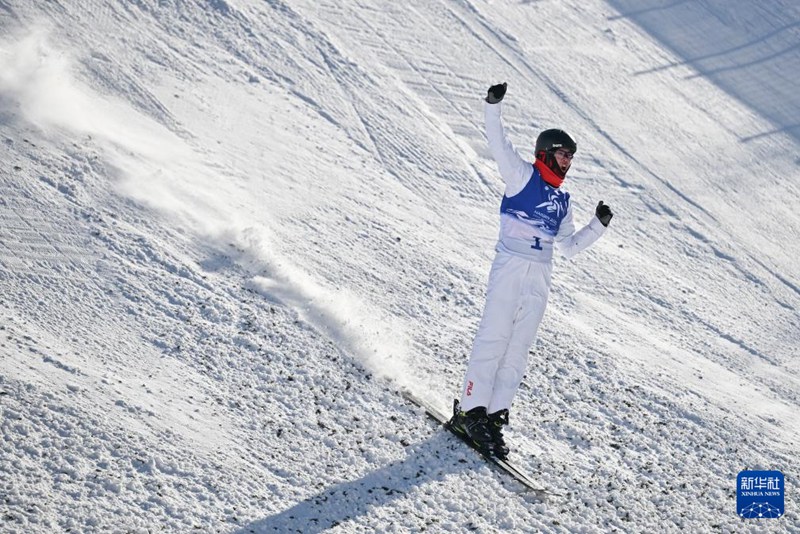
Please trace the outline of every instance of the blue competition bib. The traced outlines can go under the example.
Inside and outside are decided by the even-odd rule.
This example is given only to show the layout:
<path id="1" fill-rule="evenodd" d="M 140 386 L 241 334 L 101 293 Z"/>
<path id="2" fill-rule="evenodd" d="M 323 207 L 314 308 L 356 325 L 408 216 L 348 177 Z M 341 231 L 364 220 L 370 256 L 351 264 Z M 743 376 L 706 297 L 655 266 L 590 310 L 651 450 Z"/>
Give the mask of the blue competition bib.
<path id="1" fill-rule="evenodd" d="M 535 167 L 530 179 L 522 191 L 512 197 L 504 196 L 500 208 L 501 214 L 508 214 L 536 228 L 546 235 L 553 237 L 557 234 L 563 219 L 566 215 L 569 202 L 569 193 L 550 186 L 542 179 L 538 170 Z"/>

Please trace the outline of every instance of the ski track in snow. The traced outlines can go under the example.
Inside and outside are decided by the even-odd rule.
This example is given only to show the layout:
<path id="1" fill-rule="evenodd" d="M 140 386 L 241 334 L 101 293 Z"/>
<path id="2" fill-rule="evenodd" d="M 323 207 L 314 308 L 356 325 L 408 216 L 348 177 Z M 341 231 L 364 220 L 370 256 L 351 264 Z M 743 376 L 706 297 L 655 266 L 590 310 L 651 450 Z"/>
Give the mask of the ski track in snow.
<path id="1" fill-rule="evenodd" d="M 798 255 L 796 99 L 798 49 L 790 43 L 796 10 L 782 0 L 762 2 L 755 17 L 743 17 L 747 3 L 637 6 L 627 2 L 313 1 L 99 2 L 29 4 L 0 1 L 0 362 L 0 532 L 317 532 L 404 531 L 635 532 L 789 532 L 800 528 L 797 506 L 800 303 Z M 510 82 L 503 113 L 510 137 L 527 158 L 538 130 L 561 125 L 580 140 L 569 184 L 580 223 L 603 198 L 616 212 L 607 236 L 574 261 L 557 260 L 551 302 L 511 417 L 508 437 L 517 463 L 560 498 L 538 504 L 435 426 L 396 391 L 407 387 L 446 410 L 457 393 L 483 303 L 502 187 L 482 136 L 482 98 L 489 83 Z M 782 469 L 787 479 L 785 518 L 741 521 L 735 514 L 735 475 L 744 468 Z M 741 73 L 770 73 L 771 92 L 788 95 L 779 104 L 760 98 Z M 714 17 L 684 20 L 697 10 Z"/>

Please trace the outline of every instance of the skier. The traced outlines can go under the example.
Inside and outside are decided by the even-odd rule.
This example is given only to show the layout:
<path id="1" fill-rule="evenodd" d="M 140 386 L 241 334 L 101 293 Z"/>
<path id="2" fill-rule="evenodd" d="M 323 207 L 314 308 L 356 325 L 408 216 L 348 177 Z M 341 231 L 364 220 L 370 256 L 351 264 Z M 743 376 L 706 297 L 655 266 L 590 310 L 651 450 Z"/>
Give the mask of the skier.
<path id="1" fill-rule="evenodd" d="M 592 245 L 605 231 L 613 215 L 609 207 L 600 200 L 591 223 L 575 232 L 570 194 L 560 189 L 577 148 L 575 141 L 561 129 L 549 129 L 541 132 L 536 140 L 534 164 L 522 159 L 506 136 L 501 119 L 501 103 L 506 93 L 507 83 L 490 86 L 485 101 L 485 126 L 489 147 L 506 187 L 500 208 L 500 234 L 488 281 L 485 308 L 474 342 L 463 385 L 460 402 L 456 402 L 450 425 L 453 430 L 464 435 L 478 448 L 505 460 L 509 452 L 503 437 L 503 427 L 509 423 L 509 410 L 526 368 L 529 350 L 535 340 L 538 327 L 543 317 L 549 293 L 554 245 L 568 258 Z"/>

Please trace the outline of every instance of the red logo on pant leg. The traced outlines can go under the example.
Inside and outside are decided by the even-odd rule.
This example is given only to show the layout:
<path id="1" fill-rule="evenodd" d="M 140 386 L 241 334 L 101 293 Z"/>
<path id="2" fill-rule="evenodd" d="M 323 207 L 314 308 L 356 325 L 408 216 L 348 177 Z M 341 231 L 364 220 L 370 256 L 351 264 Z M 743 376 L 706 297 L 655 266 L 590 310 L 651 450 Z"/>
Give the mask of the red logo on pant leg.
<path id="1" fill-rule="evenodd" d="M 471 396 L 472 390 L 474 385 L 473 381 L 469 381 L 466 390 L 466 396 Z"/>

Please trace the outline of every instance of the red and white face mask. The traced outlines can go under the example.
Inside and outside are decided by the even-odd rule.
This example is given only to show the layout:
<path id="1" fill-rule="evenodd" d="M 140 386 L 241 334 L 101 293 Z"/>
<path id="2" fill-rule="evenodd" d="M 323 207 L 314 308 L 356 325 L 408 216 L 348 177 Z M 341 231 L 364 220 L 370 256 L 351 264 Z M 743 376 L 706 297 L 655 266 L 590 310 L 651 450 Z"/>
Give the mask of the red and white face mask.
<path id="1" fill-rule="evenodd" d="M 545 182 L 554 187 L 560 187 L 571 165 L 572 160 L 575 153 L 563 148 L 553 150 L 538 152 L 536 159 L 535 164 Z"/>

